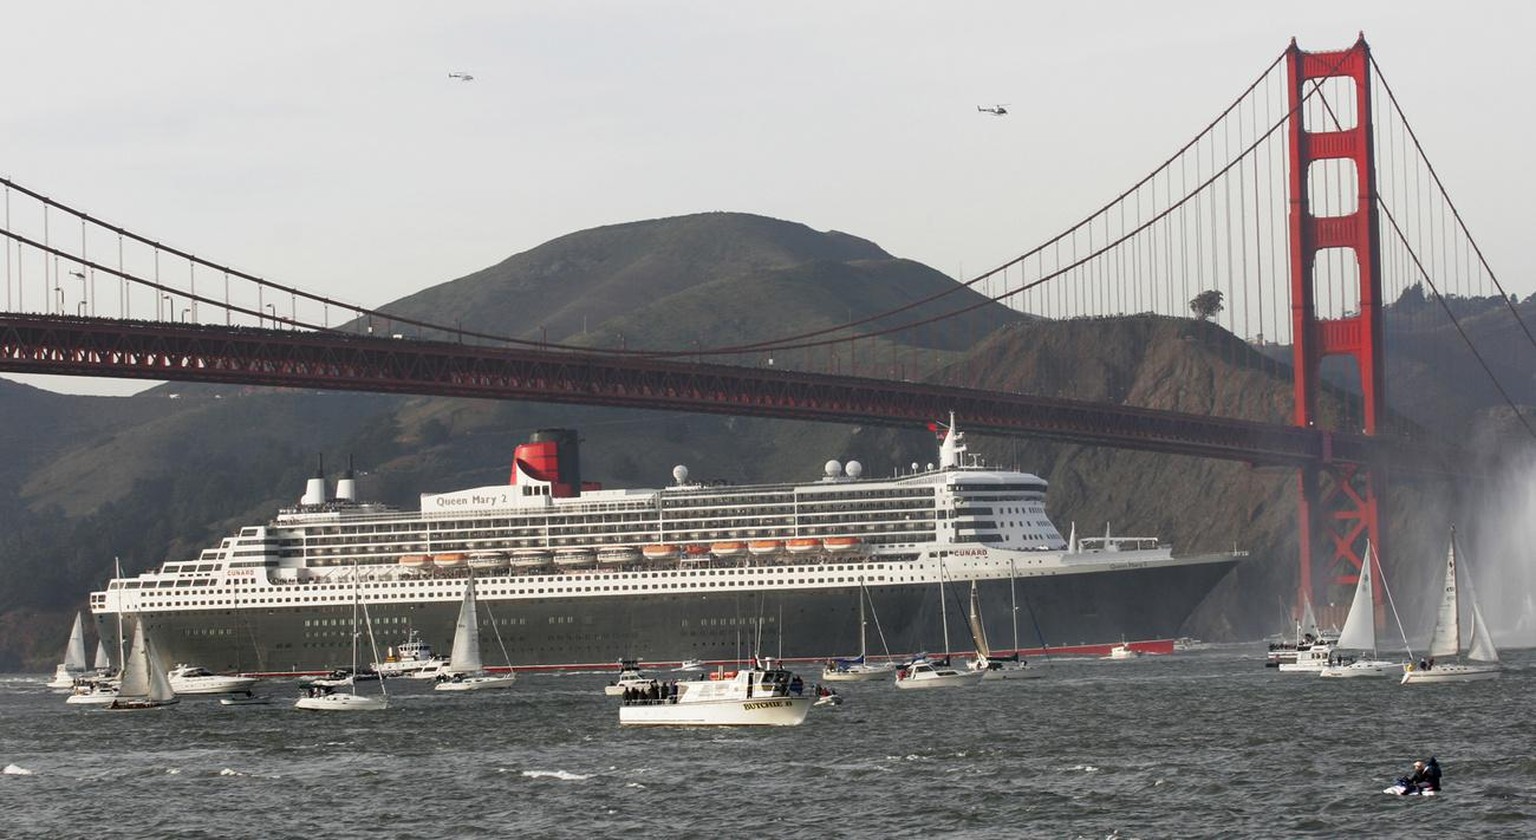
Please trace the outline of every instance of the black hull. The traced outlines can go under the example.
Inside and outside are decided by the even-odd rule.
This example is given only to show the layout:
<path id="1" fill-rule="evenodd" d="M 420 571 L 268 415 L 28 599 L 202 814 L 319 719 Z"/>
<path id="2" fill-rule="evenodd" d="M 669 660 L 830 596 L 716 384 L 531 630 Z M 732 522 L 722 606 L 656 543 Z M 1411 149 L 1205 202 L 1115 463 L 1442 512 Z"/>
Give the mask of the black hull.
<path id="1" fill-rule="evenodd" d="M 630 595 L 596 598 L 480 599 L 482 657 L 488 666 L 504 662 L 495 632 L 499 631 L 514 667 L 603 667 L 625 658 L 655 663 L 735 660 L 754 654 L 816 660 L 858 653 L 858 587 L 838 589 Z M 1018 635 L 1021 648 L 1055 647 L 1177 637 L 1188 615 L 1237 561 L 1223 560 L 1161 567 L 1017 579 Z M 351 666 L 351 606 L 253 607 L 155 612 L 142 616 L 167 658 L 220 671 L 311 672 Z M 944 651 L 937 585 L 884 585 L 869 587 L 868 644 L 872 656 Z M 451 645 L 458 601 L 372 605 L 368 607 L 379 649 L 405 641 L 407 630 L 414 627 L 445 656 Z M 1011 650 L 1014 638 L 1008 578 L 979 583 L 987 634 L 994 650 Z M 945 586 L 950 649 L 967 652 L 975 648 L 967 625 L 969 581 Z M 96 615 L 105 638 L 115 638 L 115 616 Z"/>

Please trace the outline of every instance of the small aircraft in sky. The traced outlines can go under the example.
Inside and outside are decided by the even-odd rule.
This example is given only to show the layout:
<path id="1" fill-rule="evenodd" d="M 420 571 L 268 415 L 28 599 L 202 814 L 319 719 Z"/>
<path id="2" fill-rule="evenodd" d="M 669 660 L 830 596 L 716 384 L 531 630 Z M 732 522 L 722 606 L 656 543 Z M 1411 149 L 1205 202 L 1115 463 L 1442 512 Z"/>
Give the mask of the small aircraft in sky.
<path id="1" fill-rule="evenodd" d="M 1004 104 L 997 104 L 989 106 L 977 106 L 977 111 L 997 116 L 1003 116 L 1008 114 L 1007 105 L 1005 102 Z"/>
<path id="2" fill-rule="evenodd" d="M 448 77 L 452 79 L 457 79 L 466 82 L 474 80 L 474 76 L 469 73 L 460 71 L 448 73 Z"/>

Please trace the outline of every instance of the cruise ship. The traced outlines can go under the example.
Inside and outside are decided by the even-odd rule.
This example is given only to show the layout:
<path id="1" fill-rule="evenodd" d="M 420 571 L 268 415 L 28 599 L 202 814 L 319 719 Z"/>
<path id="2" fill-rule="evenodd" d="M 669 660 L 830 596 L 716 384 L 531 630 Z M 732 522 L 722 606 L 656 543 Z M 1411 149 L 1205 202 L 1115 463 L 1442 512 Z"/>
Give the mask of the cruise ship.
<path id="1" fill-rule="evenodd" d="M 861 597 L 866 599 L 869 654 L 892 657 L 970 647 L 964 612 L 954 599 L 977 580 L 987 633 L 996 642 L 1023 637 L 1029 648 L 1105 645 L 1128 639 L 1169 648 L 1187 616 L 1239 559 L 1236 553 L 1177 557 L 1155 537 L 1064 537 L 1045 514 L 1046 480 L 1024 471 L 990 468 L 968 451 L 953 421 L 941 430 L 937 462 L 883 478 L 866 477 L 859 462 L 827 461 L 822 477 L 807 482 L 726 486 L 691 481 L 686 467 L 675 467 L 672 484 L 659 489 L 607 489 L 581 479 L 578 437 L 571 429 L 541 430 L 515 449 L 509 483 L 421 496 L 419 511 L 359 501 L 350 468 L 331 495 L 323 471 L 309 481 L 299 502 L 266 524 L 246 526 L 193 558 L 172 559 L 151 572 L 113 579 L 89 601 L 103 637 L 112 637 L 121 614 L 139 617 L 171 660 L 254 673 L 310 673 L 349 663 L 355 599 L 380 651 L 417 635 L 443 645 L 451 638 L 468 578 L 475 578 L 486 660 L 500 661 L 499 642 L 516 668 L 608 668 L 617 660 L 736 662 L 758 654 L 815 661 L 859 650 Z"/>

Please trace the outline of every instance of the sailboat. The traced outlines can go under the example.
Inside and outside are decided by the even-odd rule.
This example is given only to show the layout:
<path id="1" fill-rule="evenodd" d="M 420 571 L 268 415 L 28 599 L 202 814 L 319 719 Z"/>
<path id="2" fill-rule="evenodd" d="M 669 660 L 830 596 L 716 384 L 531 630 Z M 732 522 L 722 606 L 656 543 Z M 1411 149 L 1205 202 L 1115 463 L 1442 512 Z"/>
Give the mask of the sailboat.
<path id="1" fill-rule="evenodd" d="M 55 675 L 47 684 L 49 688 L 61 691 L 71 690 L 74 686 L 75 680 L 87 674 L 87 668 L 82 619 L 80 614 L 76 613 L 71 634 L 66 649 L 64 659 L 56 668 Z"/>
<path id="2" fill-rule="evenodd" d="M 352 690 L 338 690 L 327 687 L 311 687 L 308 694 L 299 698 L 295 703 L 295 708 L 322 711 L 349 711 L 380 710 L 388 708 L 388 698 L 384 679 L 379 679 L 380 693 L 377 697 L 356 694 L 356 680 L 349 681 L 347 687 Z M 359 572 L 354 562 L 353 573 L 352 645 L 352 675 L 356 675 L 359 661 L 358 647 L 362 633 L 359 623 L 360 597 L 358 588 Z M 367 621 L 366 607 L 361 607 L 370 641 L 370 661 L 375 657 L 371 622 Z"/>
<path id="3" fill-rule="evenodd" d="M 841 659 L 829 663 L 823 668 L 821 678 L 825 682 L 846 682 L 880 680 L 888 678 L 894 671 L 894 665 L 888 662 L 880 663 L 871 663 L 867 661 L 867 625 L 865 609 L 867 595 L 861 583 L 859 594 L 859 619 L 860 653 L 855 659 Z"/>
<path id="4" fill-rule="evenodd" d="M 954 669 L 950 664 L 950 644 L 947 619 L 947 607 L 945 602 L 944 575 L 941 560 L 939 580 L 939 595 L 944 647 L 944 658 L 937 663 L 923 657 L 898 670 L 896 674 L 896 687 L 903 689 L 934 688 L 965 685 L 978 683 L 984 672 Z"/>
<path id="5" fill-rule="evenodd" d="M 981 612 L 977 582 L 973 580 L 971 586 L 969 612 L 969 622 L 977 656 L 967 664 L 970 670 L 982 672 L 984 680 L 1018 679 L 1038 677 L 1039 673 L 1032 670 L 1018 655 L 1019 649 L 1016 596 L 1014 597 L 1013 616 L 1014 653 L 1008 657 L 994 656 L 987 637 Z M 1010 581 L 1010 589 L 1014 584 Z"/>
<path id="6" fill-rule="evenodd" d="M 1330 678 L 1393 676 L 1400 671 L 1402 663 L 1380 659 L 1377 650 L 1373 580 L 1373 567 L 1377 565 L 1371 545 L 1367 543 L 1364 561 L 1361 566 L 1356 592 L 1342 631 L 1335 645 L 1336 649 L 1371 650 L 1371 656 L 1346 663 L 1340 659 L 1339 663 L 1326 666 L 1319 672 L 1319 676 Z"/>
<path id="7" fill-rule="evenodd" d="M 115 697 L 104 708 L 111 710 L 138 710 L 170 705 L 179 702 L 170 684 L 167 674 L 145 625 L 144 619 L 136 620 L 132 646 L 125 660 L 121 685 Z"/>
<path id="8" fill-rule="evenodd" d="M 1503 668 L 1476 601 L 1470 576 L 1464 569 L 1461 574 L 1462 586 L 1458 587 L 1458 570 L 1454 528 L 1448 551 L 1442 600 L 1423 667 L 1410 663 L 1405 665 L 1401 684 L 1481 681 L 1498 677 Z M 1461 655 L 1462 645 L 1460 622 L 1461 601 L 1463 596 L 1471 609 L 1471 635 L 1467 647 L 1467 656 L 1472 662 L 1437 663 L 1434 658 Z"/>
<path id="9" fill-rule="evenodd" d="M 474 577 L 470 576 L 467 580 L 448 664 L 442 668 L 444 675 L 434 687 L 440 691 L 461 691 L 508 688 L 515 683 L 515 674 L 510 671 L 500 675 L 489 674 L 484 670 L 480 648 Z M 502 651 L 505 660 L 507 656 L 503 645 Z M 499 629 L 497 631 L 498 644 L 500 642 Z"/>

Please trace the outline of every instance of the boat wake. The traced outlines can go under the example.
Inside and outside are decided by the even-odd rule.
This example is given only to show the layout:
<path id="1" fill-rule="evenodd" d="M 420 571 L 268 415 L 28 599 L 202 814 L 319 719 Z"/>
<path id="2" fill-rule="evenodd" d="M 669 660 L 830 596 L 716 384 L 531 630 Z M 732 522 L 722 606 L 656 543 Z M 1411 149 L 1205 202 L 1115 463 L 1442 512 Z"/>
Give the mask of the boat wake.
<path id="1" fill-rule="evenodd" d="M 564 781 L 580 781 L 590 779 L 590 775 L 577 774 L 561 770 L 548 771 L 540 770 L 524 770 L 519 774 L 526 778 L 551 778 Z"/>

